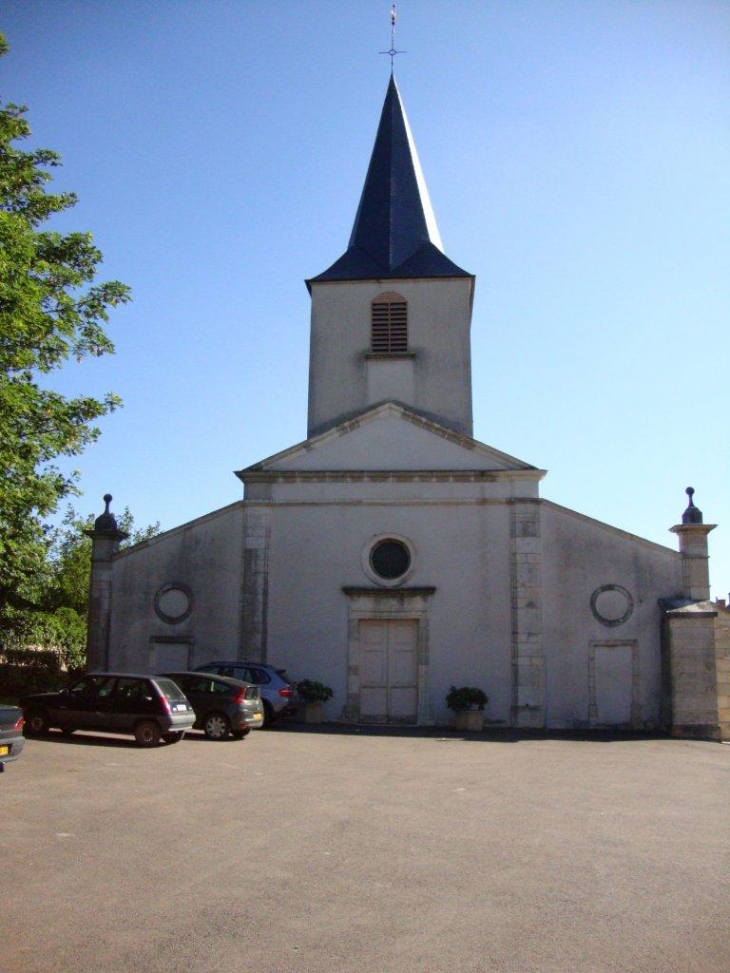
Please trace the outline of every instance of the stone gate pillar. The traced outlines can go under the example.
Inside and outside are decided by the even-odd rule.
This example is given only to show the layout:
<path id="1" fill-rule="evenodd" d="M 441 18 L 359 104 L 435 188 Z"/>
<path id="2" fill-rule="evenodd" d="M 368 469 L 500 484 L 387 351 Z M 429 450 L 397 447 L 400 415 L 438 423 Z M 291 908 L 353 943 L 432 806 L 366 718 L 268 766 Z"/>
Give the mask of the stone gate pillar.
<path id="1" fill-rule="evenodd" d="M 104 495 L 105 512 L 96 519 L 94 529 L 84 532 L 92 539 L 92 555 L 87 636 L 87 671 L 104 670 L 109 667 L 109 636 L 111 623 L 112 601 L 112 562 L 121 541 L 129 536 L 126 532 L 119 530 L 115 517 L 110 511 L 111 495 Z"/>
<path id="2" fill-rule="evenodd" d="M 718 637 L 718 607 L 710 601 L 708 534 L 716 525 L 704 525 L 701 511 L 693 503 L 694 490 L 690 486 L 686 491 L 690 502 L 682 517 L 682 523 L 670 529 L 679 536 L 680 552 L 683 559 L 683 597 L 660 601 L 664 610 L 665 662 L 669 695 L 671 730 L 673 736 L 719 740 L 730 740 L 730 658 L 728 647 Z"/>
<path id="3" fill-rule="evenodd" d="M 678 535 L 680 550 L 683 560 L 683 596 L 693 601 L 704 601 L 710 598 L 708 535 L 717 525 L 704 525 L 702 513 L 693 503 L 694 488 L 688 487 L 685 491 L 689 498 L 689 504 L 682 516 L 682 523 L 669 529 Z"/>

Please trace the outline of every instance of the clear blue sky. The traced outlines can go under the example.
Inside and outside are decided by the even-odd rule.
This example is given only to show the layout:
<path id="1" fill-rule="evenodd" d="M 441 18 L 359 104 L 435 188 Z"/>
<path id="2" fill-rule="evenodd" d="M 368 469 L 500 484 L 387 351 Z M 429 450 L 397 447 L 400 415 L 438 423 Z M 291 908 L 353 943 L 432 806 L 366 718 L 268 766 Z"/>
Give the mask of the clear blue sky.
<path id="1" fill-rule="evenodd" d="M 730 5 L 724 0 L 400 0 L 398 12 L 396 72 L 448 257 L 477 275 L 473 328 L 475 436 L 548 472 L 542 496 L 650 540 L 676 547 L 668 528 L 679 521 L 690 484 L 706 521 L 721 525 L 710 536 L 714 595 L 725 597 L 730 587 L 730 493 L 728 324 L 730 308 Z M 306 438 L 309 299 L 303 280 L 326 269 L 346 249 L 389 75 L 390 24 L 388 0 L 134 0 L 5 0 L 0 15 L 12 52 L 0 65 L 0 95 L 28 105 L 34 143 L 59 151 L 64 161 L 53 186 L 76 191 L 81 201 L 59 227 L 90 230 L 105 256 L 103 274 L 133 287 L 134 303 L 114 313 L 110 326 L 116 356 L 66 368 L 56 382 L 67 393 L 120 393 L 126 407 L 104 421 L 101 440 L 74 463 L 82 472 L 79 512 L 101 512 L 107 490 L 117 511 L 128 505 L 140 526 L 159 520 L 166 529 L 239 499 L 242 490 L 233 472 Z"/>

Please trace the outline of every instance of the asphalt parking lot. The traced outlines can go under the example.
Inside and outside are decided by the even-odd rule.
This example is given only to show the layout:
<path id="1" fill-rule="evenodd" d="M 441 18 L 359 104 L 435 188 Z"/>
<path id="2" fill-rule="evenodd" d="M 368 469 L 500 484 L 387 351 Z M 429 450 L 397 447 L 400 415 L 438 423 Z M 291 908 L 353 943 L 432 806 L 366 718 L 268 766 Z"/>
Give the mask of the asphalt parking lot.
<path id="1" fill-rule="evenodd" d="M 194 733 L 177 745 L 146 752 L 126 739 L 80 734 L 28 740 L 23 756 L 0 777 L 3 848 L 0 968 L 4 973 L 363 973 L 726 973 L 730 968 L 729 882 L 730 746 L 660 739 L 581 739 L 507 736 L 465 738 L 451 731 L 376 733 L 277 728 L 253 733 L 244 741 L 213 743 Z"/>

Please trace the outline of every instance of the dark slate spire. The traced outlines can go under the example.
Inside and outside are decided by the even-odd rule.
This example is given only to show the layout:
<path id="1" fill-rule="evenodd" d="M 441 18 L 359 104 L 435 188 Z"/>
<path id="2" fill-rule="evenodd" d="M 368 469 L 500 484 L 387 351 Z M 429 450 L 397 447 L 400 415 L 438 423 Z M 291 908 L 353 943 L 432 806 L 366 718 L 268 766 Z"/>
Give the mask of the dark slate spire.
<path id="1" fill-rule="evenodd" d="M 413 140 L 394 77 L 391 75 L 365 183 L 347 251 L 339 260 L 314 280 L 354 280 L 363 279 L 472 276 L 457 266 L 444 255 L 438 230 Z"/>

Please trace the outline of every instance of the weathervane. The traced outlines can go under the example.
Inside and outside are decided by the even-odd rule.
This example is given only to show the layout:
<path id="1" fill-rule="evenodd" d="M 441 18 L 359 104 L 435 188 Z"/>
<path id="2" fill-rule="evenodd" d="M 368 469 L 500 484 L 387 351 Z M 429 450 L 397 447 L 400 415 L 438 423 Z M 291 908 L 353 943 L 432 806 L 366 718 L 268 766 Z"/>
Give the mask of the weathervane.
<path id="1" fill-rule="evenodd" d="M 378 53 L 390 55 L 391 61 L 391 73 L 393 73 L 394 65 L 394 57 L 398 54 L 408 52 L 395 50 L 395 36 L 396 14 L 396 4 L 393 3 L 390 10 L 391 30 L 391 46 L 389 50 L 380 52 Z"/>

